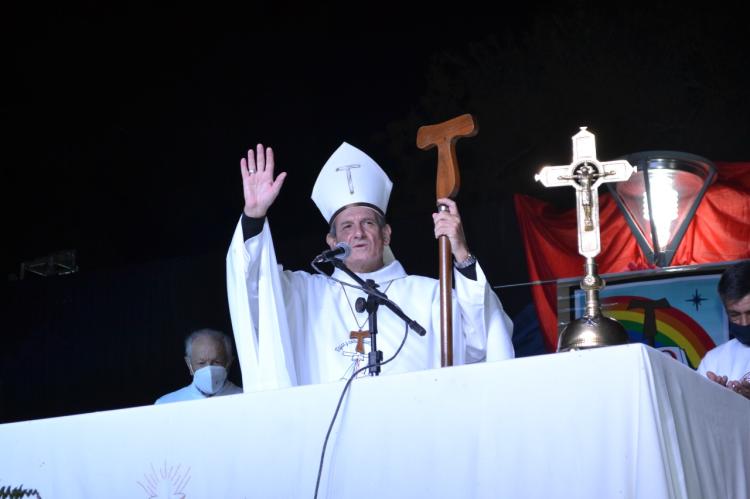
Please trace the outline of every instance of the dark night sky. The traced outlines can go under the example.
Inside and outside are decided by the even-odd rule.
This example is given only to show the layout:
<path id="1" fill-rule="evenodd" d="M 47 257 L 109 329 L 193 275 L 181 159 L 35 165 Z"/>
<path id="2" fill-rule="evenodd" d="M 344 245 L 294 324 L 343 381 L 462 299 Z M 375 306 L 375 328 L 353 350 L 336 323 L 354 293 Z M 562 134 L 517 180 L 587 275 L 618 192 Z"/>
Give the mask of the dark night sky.
<path id="1" fill-rule="evenodd" d="M 750 161 L 749 67 L 746 17 L 724 3 L 693 11 L 683 3 L 654 1 L 602 7 L 602 2 L 562 1 L 543 8 L 520 2 L 493 14 L 468 3 L 449 10 L 430 6 L 435 15 L 412 22 L 399 10 L 358 5 L 358 13 L 321 3 L 239 12 L 212 6 L 95 6 L 94 2 L 32 3 L 4 8 L 1 33 L 4 51 L 0 105 L 3 212 L 3 332 L 8 332 L 0 360 L 0 420 L 10 421 L 145 404 L 187 382 L 181 351 L 182 337 L 196 326 L 230 329 L 224 286 L 223 259 L 242 206 L 239 158 L 258 141 L 275 148 L 279 169 L 290 174 L 269 215 L 280 261 L 289 268 L 310 270 L 309 262 L 324 246 L 325 224 L 310 198 L 313 182 L 325 160 L 344 140 L 367 151 L 395 181 L 389 209 L 394 251 L 410 273 L 437 276 L 437 246 L 432 237 L 436 154 L 415 148 L 417 128 L 471 112 L 479 122 L 479 135 L 457 142 L 462 187 L 457 198 L 470 245 L 493 286 L 526 282 L 528 277 L 513 204 L 513 194 L 526 193 L 567 208 L 574 204 L 574 193 L 535 185 L 533 175 L 544 164 L 567 164 L 571 159 L 571 137 L 584 125 L 596 134 L 599 160 L 645 150 L 680 150 L 718 161 Z M 77 250 L 77 276 L 16 281 L 20 263 L 66 249 Z M 527 286 L 498 290 L 506 309 L 533 341 L 534 325 Z"/>
<path id="2" fill-rule="evenodd" d="M 459 164 L 468 171 L 461 190 L 466 211 L 484 216 L 499 204 L 479 205 L 496 194 L 507 207 L 514 191 L 553 197 L 532 185 L 533 172 L 543 163 L 568 163 L 571 137 L 580 125 L 589 125 L 599 138 L 600 160 L 644 149 L 680 149 L 717 160 L 750 159 L 745 28 L 733 12 L 690 12 L 666 3 L 652 3 L 652 12 L 630 6 L 608 13 L 575 1 L 550 10 L 529 6 L 495 15 L 480 11 L 412 25 L 389 14 L 346 18 L 346 13 L 324 5 L 293 13 L 209 11 L 204 8 L 106 7 L 34 4 L 12 13 L 10 68 L 5 79 L 11 86 L 2 103 L 6 246 L 2 265 L 6 275 L 17 272 L 19 263 L 67 248 L 76 248 L 81 271 L 225 250 L 242 205 L 238 160 L 247 148 L 260 141 L 276 149 L 279 168 L 291 174 L 271 215 L 277 239 L 301 242 L 298 253 L 286 252 L 292 267 L 303 266 L 322 246 L 324 225 L 309 196 L 316 173 L 329 155 L 344 139 L 368 151 L 396 181 L 392 208 L 426 200 L 425 210 L 407 209 L 402 228 L 410 228 L 411 216 L 427 216 L 434 191 L 434 154 L 415 150 L 416 127 L 470 112 L 480 120 L 479 136 L 459 142 Z M 419 175 L 403 173 L 416 157 L 423 169 Z M 364 19 L 391 30 L 374 31 L 360 27 Z M 504 163 L 494 176 L 475 172 L 498 164 Z M 475 219 L 473 238 L 490 219 Z M 414 236 L 415 244 L 431 252 L 430 242 Z M 515 280 L 524 276 L 500 274 L 496 280 Z M 402 235 L 401 255 L 412 250 Z"/>

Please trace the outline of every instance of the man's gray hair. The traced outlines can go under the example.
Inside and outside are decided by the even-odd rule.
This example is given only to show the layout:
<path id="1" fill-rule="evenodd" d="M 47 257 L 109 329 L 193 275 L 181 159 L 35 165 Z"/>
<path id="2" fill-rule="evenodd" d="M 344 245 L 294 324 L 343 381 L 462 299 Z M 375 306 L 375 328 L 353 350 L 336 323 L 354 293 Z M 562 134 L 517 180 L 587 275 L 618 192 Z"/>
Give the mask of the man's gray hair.
<path id="1" fill-rule="evenodd" d="M 185 338 L 185 356 L 192 359 L 192 342 L 199 337 L 206 336 L 218 341 L 223 342 L 227 356 L 228 363 L 232 362 L 234 358 L 232 337 L 220 331 L 206 328 L 194 331 Z"/>

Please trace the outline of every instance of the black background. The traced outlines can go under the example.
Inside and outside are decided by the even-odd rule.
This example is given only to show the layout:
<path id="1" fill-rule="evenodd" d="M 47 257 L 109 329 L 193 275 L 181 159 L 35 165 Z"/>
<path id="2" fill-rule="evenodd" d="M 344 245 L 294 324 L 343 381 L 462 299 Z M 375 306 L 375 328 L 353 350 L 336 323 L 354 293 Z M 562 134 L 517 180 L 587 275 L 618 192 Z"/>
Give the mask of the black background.
<path id="1" fill-rule="evenodd" d="M 68 4 L 10 7 L 4 33 L 2 120 L 4 323 L 2 391 L 4 421 L 146 404 L 190 381 L 181 358 L 181 338 L 196 326 L 230 330 L 223 276 L 224 255 L 242 208 L 239 158 L 258 141 L 275 148 L 278 170 L 290 173 L 270 216 L 280 262 L 293 269 L 309 269 L 309 260 L 323 248 L 326 225 L 309 197 L 315 177 L 327 158 L 344 140 L 368 152 L 395 181 L 388 214 L 394 231 L 393 249 L 409 272 L 437 276 L 437 257 L 430 216 L 434 206 L 436 154 L 415 148 L 417 127 L 472 112 L 479 124 L 479 135 L 457 142 L 462 185 L 457 198 L 470 245 L 494 286 L 528 281 L 512 200 L 514 194 L 532 194 L 562 208 L 573 205 L 573 192 L 536 186 L 532 175 L 543 165 L 571 162 L 571 137 L 584 125 L 597 135 L 598 158 L 606 160 L 642 150 L 679 150 L 717 161 L 750 160 L 747 29 L 738 8 L 691 9 L 674 1 L 605 8 L 588 2 L 559 2 L 554 6 L 518 5 L 496 13 L 467 6 L 410 20 L 393 10 L 353 12 L 327 4 L 284 9 L 224 10 L 216 7 Z M 19 278 L 19 264 L 65 249 L 76 249 L 79 272 L 73 276 Z M 527 287 L 498 290 L 510 314 L 518 318 L 530 300 Z"/>

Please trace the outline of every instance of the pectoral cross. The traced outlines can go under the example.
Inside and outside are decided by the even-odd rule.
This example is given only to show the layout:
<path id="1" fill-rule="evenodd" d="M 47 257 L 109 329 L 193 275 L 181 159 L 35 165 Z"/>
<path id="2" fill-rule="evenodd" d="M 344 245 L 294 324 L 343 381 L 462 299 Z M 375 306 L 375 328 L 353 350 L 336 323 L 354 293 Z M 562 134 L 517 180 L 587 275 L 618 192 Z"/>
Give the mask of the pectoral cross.
<path id="1" fill-rule="evenodd" d="M 364 339 L 370 337 L 370 332 L 366 330 L 364 331 L 350 331 L 350 339 L 356 339 L 357 341 L 356 347 L 356 351 L 361 354 L 365 354 L 364 347 Z"/>
<path id="2" fill-rule="evenodd" d="M 580 132 L 572 137 L 573 145 L 573 162 L 568 165 L 543 167 L 539 174 L 535 174 L 535 180 L 539 181 L 546 187 L 551 187 L 567 185 L 573 186 L 576 190 L 578 239 L 579 253 L 585 257 L 593 258 L 601 251 L 600 240 L 598 197 L 598 188 L 602 183 L 626 181 L 637 169 L 625 160 L 618 160 L 606 162 L 599 162 L 596 157 L 595 136 L 584 127 L 581 127 Z"/>

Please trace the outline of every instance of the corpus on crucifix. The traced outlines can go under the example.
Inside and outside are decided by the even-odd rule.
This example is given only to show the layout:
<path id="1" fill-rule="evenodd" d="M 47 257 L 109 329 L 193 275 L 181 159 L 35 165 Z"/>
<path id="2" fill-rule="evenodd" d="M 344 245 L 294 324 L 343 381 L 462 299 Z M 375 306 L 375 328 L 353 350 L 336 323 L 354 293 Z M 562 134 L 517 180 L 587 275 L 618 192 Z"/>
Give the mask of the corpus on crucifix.
<path id="1" fill-rule="evenodd" d="M 568 165 L 545 167 L 535 176 L 535 180 L 540 181 L 545 187 L 572 186 L 576 192 L 576 201 L 578 244 L 579 253 L 585 258 L 584 275 L 580 285 L 586 296 L 586 308 L 582 317 L 570 322 L 559 335 L 557 352 L 570 350 L 627 343 L 627 334 L 622 326 L 616 321 L 601 314 L 598 293 L 606 285 L 597 273 L 594 257 L 601 252 L 598 200 L 598 188 L 601 183 L 627 181 L 636 169 L 626 160 L 600 162 L 596 156 L 595 136 L 583 126 L 573 138 L 573 161 Z"/>
<path id="2" fill-rule="evenodd" d="M 568 165 L 544 167 L 539 173 L 535 175 L 535 180 L 540 181 L 545 187 L 568 186 L 574 187 L 576 191 L 579 253 L 585 257 L 593 257 L 600 253 L 600 241 L 598 199 L 598 188 L 602 183 L 626 181 L 636 169 L 627 160 L 618 160 L 606 162 L 599 162 L 596 157 L 595 136 L 585 127 L 581 127 L 580 132 L 573 136 L 573 162 Z"/>

